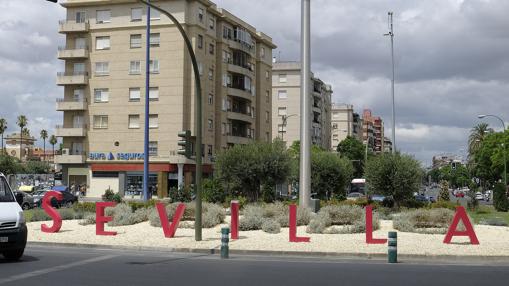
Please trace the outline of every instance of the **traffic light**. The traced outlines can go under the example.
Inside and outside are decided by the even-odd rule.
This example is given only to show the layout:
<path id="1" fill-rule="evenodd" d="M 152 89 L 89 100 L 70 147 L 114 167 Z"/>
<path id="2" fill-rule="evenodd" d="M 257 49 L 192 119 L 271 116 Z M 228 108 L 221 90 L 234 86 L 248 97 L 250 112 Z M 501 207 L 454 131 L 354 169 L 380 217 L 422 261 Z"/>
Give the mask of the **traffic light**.
<path id="1" fill-rule="evenodd" d="M 181 138 L 178 142 L 178 146 L 184 147 L 182 149 L 178 150 L 177 154 L 182 155 L 183 155 L 187 158 L 190 159 L 192 155 L 191 131 L 187 130 L 186 131 L 182 131 L 177 134 Z"/>

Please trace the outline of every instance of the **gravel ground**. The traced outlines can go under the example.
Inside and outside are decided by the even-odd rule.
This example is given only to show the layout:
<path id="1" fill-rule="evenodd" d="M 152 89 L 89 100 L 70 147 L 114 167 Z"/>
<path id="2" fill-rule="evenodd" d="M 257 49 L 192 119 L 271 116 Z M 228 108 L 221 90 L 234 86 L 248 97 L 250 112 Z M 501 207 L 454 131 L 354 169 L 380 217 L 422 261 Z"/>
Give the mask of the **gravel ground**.
<path id="1" fill-rule="evenodd" d="M 43 222 L 28 223 L 29 232 L 28 240 L 34 242 L 71 243 L 108 245 L 138 247 L 211 249 L 220 247 L 220 225 L 212 229 L 203 229 L 203 241 L 199 242 L 194 241 L 194 229 L 187 229 L 179 228 L 176 233 L 176 237 L 172 239 L 165 238 L 162 229 L 151 226 L 146 222 L 131 226 L 113 227 L 104 227 L 108 231 L 116 231 L 118 236 L 95 236 L 95 225 L 83 226 L 79 225 L 77 221 L 64 221 L 59 233 L 49 234 L 41 232 L 40 227 Z M 311 237 L 311 243 L 288 243 L 288 228 L 282 228 L 280 234 L 269 234 L 262 231 L 243 231 L 239 233 L 240 239 L 236 241 L 230 241 L 230 249 L 239 250 L 322 252 L 373 254 L 386 254 L 388 245 L 366 245 L 365 240 L 365 234 L 307 234 L 304 227 L 298 227 L 298 235 Z M 481 245 L 469 245 L 467 237 L 457 237 L 453 239 L 453 244 L 443 244 L 444 235 L 419 234 L 398 232 L 398 253 L 403 254 L 438 255 L 495 256 L 509 256 L 509 227 L 501 227 L 476 225 L 475 230 Z M 393 230 L 391 221 L 381 221 L 381 229 L 374 233 L 374 238 L 387 238 L 387 232 Z"/>

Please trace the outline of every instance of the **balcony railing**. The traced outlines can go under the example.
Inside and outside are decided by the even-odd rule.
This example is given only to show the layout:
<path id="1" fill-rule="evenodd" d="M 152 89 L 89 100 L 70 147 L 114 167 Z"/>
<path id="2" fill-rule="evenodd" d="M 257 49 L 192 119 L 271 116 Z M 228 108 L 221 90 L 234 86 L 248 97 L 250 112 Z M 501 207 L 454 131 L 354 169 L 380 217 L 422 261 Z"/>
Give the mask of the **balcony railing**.
<path id="1" fill-rule="evenodd" d="M 86 135 L 87 125 L 85 124 L 75 124 L 71 126 L 59 125 L 56 126 L 56 136 L 59 137 L 85 137 Z"/>
<path id="2" fill-rule="evenodd" d="M 88 47 L 71 47 L 62 46 L 58 47 L 58 58 L 61 59 L 84 58 L 88 58 L 89 54 L 89 52 Z"/>
<path id="3" fill-rule="evenodd" d="M 84 85 L 88 84 L 88 72 L 61 72 L 57 73 L 57 85 Z"/>
<path id="4" fill-rule="evenodd" d="M 86 110 L 87 108 L 87 101 L 84 99 L 69 99 L 59 98 L 56 100 L 57 106 L 57 111 L 61 111 L 80 110 Z"/>
<path id="5" fill-rule="evenodd" d="M 76 32 L 87 32 L 89 29 L 89 22 L 87 21 L 78 22 L 73 20 L 60 20 L 59 23 L 59 32 L 61 33 Z"/>

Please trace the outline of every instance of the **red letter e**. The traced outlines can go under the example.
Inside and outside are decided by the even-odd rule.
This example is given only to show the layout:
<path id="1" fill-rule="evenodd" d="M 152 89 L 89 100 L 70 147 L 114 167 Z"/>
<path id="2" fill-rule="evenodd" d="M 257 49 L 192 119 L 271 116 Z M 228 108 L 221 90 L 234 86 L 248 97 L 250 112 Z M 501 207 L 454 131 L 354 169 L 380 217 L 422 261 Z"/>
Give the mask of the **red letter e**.
<path id="1" fill-rule="evenodd" d="M 104 230 L 104 224 L 110 221 L 114 218 L 110 217 L 105 217 L 105 208 L 108 207 L 113 207 L 117 204 L 113 202 L 97 202 L 96 205 L 96 235 L 113 236 L 117 234 L 116 232 L 108 232 Z"/>

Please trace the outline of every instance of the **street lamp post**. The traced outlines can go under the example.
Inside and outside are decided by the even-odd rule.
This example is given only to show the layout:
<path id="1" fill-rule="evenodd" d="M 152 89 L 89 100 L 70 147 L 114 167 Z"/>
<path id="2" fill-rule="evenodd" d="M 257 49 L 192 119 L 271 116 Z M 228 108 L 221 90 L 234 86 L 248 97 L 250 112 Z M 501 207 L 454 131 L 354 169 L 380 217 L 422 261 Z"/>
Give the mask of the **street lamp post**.
<path id="1" fill-rule="evenodd" d="M 504 180 L 505 188 L 507 188 L 507 168 L 506 151 L 505 144 L 506 143 L 502 142 L 504 166 Z M 493 117 L 499 120 L 502 124 L 503 128 L 503 132 L 505 132 L 506 128 L 504 120 L 500 117 L 495 115 L 488 114 L 486 115 L 478 115 L 478 119 L 482 119 L 486 117 Z"/>
<path id="2" fill-rule="evenodd" d="M 282 127 L 280 131 L 279 129 L 279 133 L 281 133 L 281 140 L 284 141 L 284 136 L 285 130 L 283 129 L 287 126 L 287 122 L 288 118 L 292 117 L 293 116 L 297 116 L 297 114 L 293 114 L 289 115 L 283 115 L 282 118 Z"/>
<path id="3" fill-rule="evenodd" d="M 196 148 L 195 146 L 196 154 L 196 169 L 195 188 L 196 196 L 195 200 L 196 204 L 195 219 L 195 241 L 202 241 L 202 204 L 201 200 L 202 162 L 202 101 L 201 80 L 196 57 L 190 40 L 183 27 L 173 15 L 166 11 L 152 4 L 145 0 L 137 0 L 140 2 L 164 14 L 176 25 L 184 40 L 192 62 L 195 81 L 195 122 Z M 57 4 L 58 0 L 46 0 Z"/>
<path id="4" fill-rule="evenodd" d="M 389 27 L 390 31 L 386 34 L 383 35 L 386 36 L 390 36 L 391 42 L 391 51 L 392 73 L 391 90 L 392 96 L 392 142 L 393 146 L 392 151 L 393 155 L 396 151 L 396 143 L 395 128 L 396 130 L 395 121 L 395 106 L 394 85 L 395 80 L 394 63 L 394 50 L 393 45 L 394 41 L 393 24 L 393 12 L 388 12 L 389 22 Z"/>

